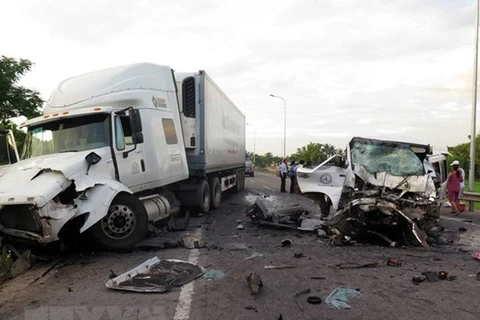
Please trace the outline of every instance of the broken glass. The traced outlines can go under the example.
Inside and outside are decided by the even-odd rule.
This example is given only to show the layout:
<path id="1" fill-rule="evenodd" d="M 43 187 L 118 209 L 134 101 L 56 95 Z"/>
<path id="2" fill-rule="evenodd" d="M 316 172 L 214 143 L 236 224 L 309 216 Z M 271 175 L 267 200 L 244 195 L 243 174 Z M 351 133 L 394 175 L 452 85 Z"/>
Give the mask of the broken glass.
<path id="1" fill-rule="evenodd" d="M 364 167 L 369 173 L 374 174 L 381 172 L 385 172 L 395 176 L 417 176 L 424 175 L 424 168 L 421 160 L 408 146 L 389 143 L 379 144 L 366 141 L 355 141 L 352 147 L 352 161 L 354 165 L 358 165 Z"/>

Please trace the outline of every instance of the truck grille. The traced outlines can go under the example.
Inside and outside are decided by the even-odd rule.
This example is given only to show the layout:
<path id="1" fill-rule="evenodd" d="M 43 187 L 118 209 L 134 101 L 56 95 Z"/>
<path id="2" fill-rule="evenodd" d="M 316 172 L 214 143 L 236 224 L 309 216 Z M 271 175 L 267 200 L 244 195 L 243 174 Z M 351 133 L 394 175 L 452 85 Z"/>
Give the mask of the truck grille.
<path id="1" fill-rule="evenodd" d="M 41 232 L 41 229 L 35 218 L 33 211 L 32 212 L 33 207 L 29 205 L 12 205 L 6 206 L 0 209 L 0 222 L 5 228 L 14 229 L 39 233 Z"/>

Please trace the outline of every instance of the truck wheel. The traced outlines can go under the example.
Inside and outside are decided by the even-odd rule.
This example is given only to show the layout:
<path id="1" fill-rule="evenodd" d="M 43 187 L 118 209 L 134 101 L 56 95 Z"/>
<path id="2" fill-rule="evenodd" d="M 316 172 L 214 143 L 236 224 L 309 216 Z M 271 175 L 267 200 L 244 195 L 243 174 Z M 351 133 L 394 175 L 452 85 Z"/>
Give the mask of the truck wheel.
<path id="1" fill-rule="evenodd" d="M 222 191 L 219 179 L 217 177 L 213 177 L 209 179 L 209 184 L 211 192 L 211 208 L 216 209 L 220 206 L 222 198 Z"/>
<path id="2" fill-rule="evenodd" d="M 115 197 L 110 206 L 107 215 L 93 226 L 92 230 L 94 239 L 97 244 L 104 249 L 111 250 L 121 250 L 128 249 L 132 247 L 145 237 L 148 227 L 148 214 L 143 204 L 134 196 L 130 194 L 122 193 Z"/>
<path id="3" fill-rule="evenodd" d="M 209 185 L 207 181 L 203 180 L 199 186 L 197 193 L 197 202 L 200 213 L 206 213 L 209 211 L 211 203 L 211 196 L 210 189 Z"/>
<path id="4" fill-rule="evenodd" d="M 246 175 L 245 171 L 240 170 L 239 173 L 240 171 L 240 182 L 241 190 L 242 192 L 245 188 L 245 181 Z"/>

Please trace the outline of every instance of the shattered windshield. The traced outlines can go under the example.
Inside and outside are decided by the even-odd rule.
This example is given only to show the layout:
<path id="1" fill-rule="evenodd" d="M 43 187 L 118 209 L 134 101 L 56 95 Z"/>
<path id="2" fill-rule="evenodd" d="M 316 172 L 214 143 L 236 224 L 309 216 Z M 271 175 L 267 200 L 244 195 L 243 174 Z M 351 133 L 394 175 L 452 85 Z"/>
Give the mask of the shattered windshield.
<path id="1" fill-rule="evenodd" d="M 35 126 L 29 128 L 25 142 L 22 157 L 24 159 L 55 153 L 72 152 L 82 151 L 109 146 L 109 114 L 97 114 L 86 116 L 71 118 L 61 119 Z"/>
<path id="2" fill-rule="evenodd" d="M 369 173 L 373 174 L 383 172 L 396 176 L 403 176 L 424 175 L 424 168 L 422 162 L 418 156 L 407 146 L 385 143 L 386 144 L 371 143 L 364 141 L 355 141 L 352 147 L 352 160 L 353 164 L 363 166 Z"/>

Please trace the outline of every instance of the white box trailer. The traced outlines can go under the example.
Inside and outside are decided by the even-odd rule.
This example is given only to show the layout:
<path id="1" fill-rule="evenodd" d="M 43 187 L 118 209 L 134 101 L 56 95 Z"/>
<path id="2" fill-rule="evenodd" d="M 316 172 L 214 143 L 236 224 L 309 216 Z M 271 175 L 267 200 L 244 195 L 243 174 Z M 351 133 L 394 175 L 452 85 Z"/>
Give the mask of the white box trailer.
<path id="1" fill-rule="evenodd" d="M 1 170 L 0 178 L 0 234 L 4 237 L 49 244 L 88 233 L 101 247 L 109 249 L 123 249 L 132 247 L 145 236 L 149 222 L 175 221 L 179 214 L 197 210 L 205 212 L 220 205 L 223 190 L 232 189 L 239 193 L 245 186 L 245 117 L 203 71 L 189 74 L 176 74 L 170 67 L 146 63 L 139 63 L 96 71 L 62 81 L 50 98 L 42 116 L 29 120 L 21 125 L 28 128 L 25 144 L 24 159 Z"/>
<path id="2" fill-rule="evenodd" d="M 245 116 L 203 70 L 195 73 L 174 72 L 179 92 L 179 101 L 181 105 L 181 118 L 184 125 L 184 140 L 189 170 L 192 175 L 202 175 L 243 166 L 245 150 Z M 184 92 L 195 90 L 195 100 L 184 98 Z"/>

